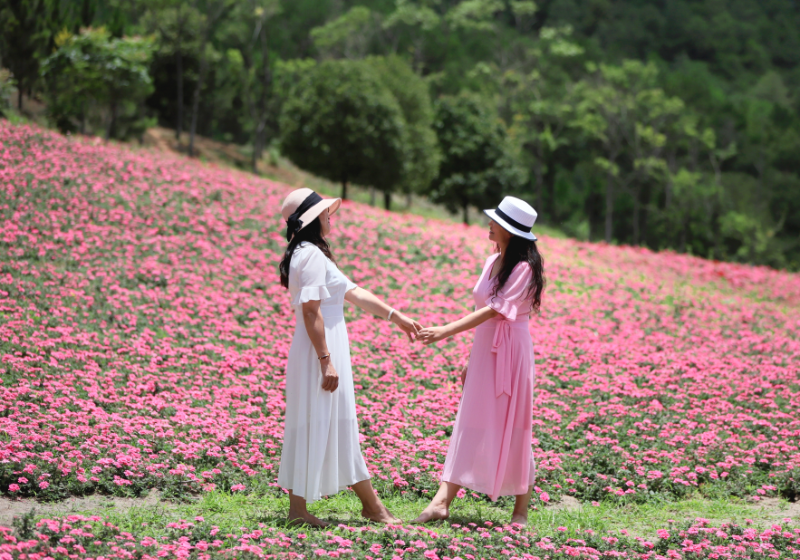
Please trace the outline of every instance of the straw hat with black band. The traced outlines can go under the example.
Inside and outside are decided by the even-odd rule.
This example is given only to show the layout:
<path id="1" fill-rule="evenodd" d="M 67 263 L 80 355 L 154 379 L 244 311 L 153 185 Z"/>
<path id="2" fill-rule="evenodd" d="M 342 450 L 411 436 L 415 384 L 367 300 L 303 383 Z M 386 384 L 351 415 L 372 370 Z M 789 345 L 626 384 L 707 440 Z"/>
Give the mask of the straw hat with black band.
<path id="1" fill-rule="evenodd" d="M 336 213 L 341 204 L 341 198 L 324 199 L 310 188 L 301 188 L 290 193 L 283 202 L 281 209 L 282 215 L 287 224 L 286 239 L 290 242 L 294 235 L 312 222 L 328 207 L 330 214 Z"/>
<path id="2" fill-rule="evenodd" d="M 536 220 L 537 216 L 537 212 L 526 202 L 516 197 L 506 196 L 501 202 L 496 209 L 487 209 L 483 212 L 489 216 L 492 220 L 513 235 L 534 241 L 538 240 L 531 231 L 532 227 Z"/>

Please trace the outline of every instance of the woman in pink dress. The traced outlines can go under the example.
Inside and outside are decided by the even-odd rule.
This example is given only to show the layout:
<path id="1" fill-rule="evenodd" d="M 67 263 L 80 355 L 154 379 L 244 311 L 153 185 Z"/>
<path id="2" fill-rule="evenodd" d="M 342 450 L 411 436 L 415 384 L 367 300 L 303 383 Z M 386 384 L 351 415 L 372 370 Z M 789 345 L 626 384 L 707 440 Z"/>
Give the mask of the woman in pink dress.
<path id="1" fill-rule="evenodd" d="M 534 350 L 529 328 L 529 314 L 539 309 L 544 286 L 543 261 L 538 251 L 531 229 L 537 215 L 534 209 L 520 199 L 506 196 L 496 210 L 485 210 L 491 219 L 488 238 L 495 242 L 500 251 L 488 258 L 473 293 L 476 311 L 446 326 L 425 328 L 417 336 L 427 345 L 475 327 L 475 334 L 469 362 L 462 370 L 463 393 L 452 434 L 439 490 L 429 505 L 414 522 L 420 523 L 449 517 L 449 505 L 463 486 L 489 495 L 493 501 L 502 495 L 515 495 L 516 501 L 511 522 L 526 524 L 529 500 L 535 477 L 535 465 L 531 446 L 534 375 Z"/>

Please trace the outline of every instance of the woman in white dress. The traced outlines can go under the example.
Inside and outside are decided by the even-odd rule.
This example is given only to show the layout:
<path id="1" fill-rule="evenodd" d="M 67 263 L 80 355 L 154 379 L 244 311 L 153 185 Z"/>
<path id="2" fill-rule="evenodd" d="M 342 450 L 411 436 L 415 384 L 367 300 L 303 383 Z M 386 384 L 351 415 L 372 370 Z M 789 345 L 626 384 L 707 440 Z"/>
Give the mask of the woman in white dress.
<path id="1" fill-rule="evenodd" d="M 323 527 L 328 524 L 307 512 L 306 505 L 350 486 L 362 502 L 362 516 L 377 522 L 399 523 L 375 494 L 360 448 L 348 336 L 343 314 L 343 304 L 345 300 L 370 313 L 392 321 L 413 339 L 422 326 L 394 310 L 371 293 L 348 280 L 335 264 L 326 237 L 330 232 L 330 216 L 340 207 L 341 199 L 323 199 L 311 189 L 304 188 L 291 192 L 282 205 L 282 215 L 286 222 L 288 247 L 280 265 L 281 284 L 289 289 L 297 323 L 288 358 L 285 387 L 286 397 L 284 437 L 278 483 L 289 491 L 290 502 L 289 519 Z"/>

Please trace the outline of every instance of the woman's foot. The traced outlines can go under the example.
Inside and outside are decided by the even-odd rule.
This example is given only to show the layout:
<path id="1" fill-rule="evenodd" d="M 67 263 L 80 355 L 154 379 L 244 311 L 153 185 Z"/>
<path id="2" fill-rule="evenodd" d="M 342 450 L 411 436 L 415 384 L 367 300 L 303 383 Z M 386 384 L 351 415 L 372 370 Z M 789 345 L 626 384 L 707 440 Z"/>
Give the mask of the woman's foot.
<path id="1" fill-rule="evenodd" d="M 391 525 L 397 525 L 402 524 L 402 520 L 394 516 L 386 507 L 381 504 L 380 507 L 374 510 L 370 510 L 365 507 L 362 510 L 361 515 L 366 519 L 377 523 L 381 523 Z"/>
<path id="2" fill-rule="evenodd" d="M 330 523 L 321 520 L 315 516 L 307 512 L 301 513 L 295 513 L 290 511 L 288 518 L 288 524 L 295 525 L 307 524 L 313 527 L 322 528 L 329 526 Z"/>
<path id="3" fill-rule="evenodd" d="M 431 521 L 447 519 L 449 516 L 449 510 L 447 506 L 443 504 L 431 503 L 418 517 L 411 522 L 413 524 L 423 524 Z"/>
<path id="4" fill-rule="evenodd" d="M 511 524 L 518 524 L 523 526 L 527 526 L 527 513 L 524 514 L 514 513 L 511 519 Z"/>

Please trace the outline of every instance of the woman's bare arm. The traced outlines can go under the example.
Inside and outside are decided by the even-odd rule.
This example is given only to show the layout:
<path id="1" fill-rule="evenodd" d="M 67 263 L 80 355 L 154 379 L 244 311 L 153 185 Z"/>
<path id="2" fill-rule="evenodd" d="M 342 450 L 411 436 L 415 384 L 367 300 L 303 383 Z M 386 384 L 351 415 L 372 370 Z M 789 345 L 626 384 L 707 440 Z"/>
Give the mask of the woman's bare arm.
<path id="1" fill-rule="evenodd" d="M 345 300 L 355 305 L 361 309 L 367 312 L 385 319 L 388 317 L 389 313 L 392 308 L 372 293 L 360 287 L 357 287 L 345 293 Z M 391 321 L 399 327 L 408 335 L 411 341 L 423 327 L 418 323 L 410 319 L 401 312 L 395 310 L 392 314 Z"/>
<path id="2" fill-rule="evenodd" d="M 318 300 L 312 300 L 302 304 L 302 311 L 305 328 L 318 357 L 329 355 L 325 334 L 324 323 L 324 319 L 320 307 L 321 302 Z M 331 361 L 330 355 L 320 361 L 323 379 L 322 384 L 323 390 L 334 392 L 338 386 L 338 375 Z"/>
<path id="3" fill-rule="evenodd" d="M 430 327 L 422 329 L 418 334 L 418 338 L 425 344 L 431 344 L 465 331 L 472 329 L 489 320 L 497 316 L 498 312 L 487 306 L 473 312 L 458 320 L 441 327 Z"/>

